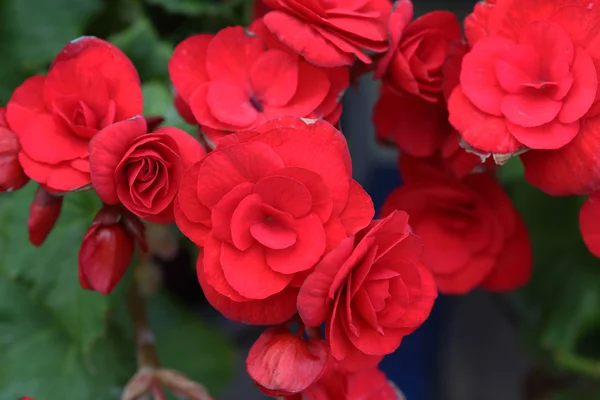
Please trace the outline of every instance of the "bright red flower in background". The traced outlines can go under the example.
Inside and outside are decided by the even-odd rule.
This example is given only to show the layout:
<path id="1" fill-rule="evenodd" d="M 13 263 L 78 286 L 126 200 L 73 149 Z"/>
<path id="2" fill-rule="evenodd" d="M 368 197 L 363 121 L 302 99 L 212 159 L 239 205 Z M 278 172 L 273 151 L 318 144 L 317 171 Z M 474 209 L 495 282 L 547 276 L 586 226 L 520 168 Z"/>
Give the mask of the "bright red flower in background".
<path id="1" fill-rule="evenodd" d="M 222 135 L 237 131 L 251 129 L 266 121 L 285 115 L 293 115 L 301 117 L 326 117 L 338 108 L 340 94 L 349 84 L 343 81 L 344 72 L 342 72 L 342 87 L 337 77 L 332 78 L 328 72 L 307 62 L 297 55 L 279 48 L 268 48 L 261 38 L 247 32 L 241 27 L 229 27 L 214 35 L 203 34 L 190 37 L 177 46 L 169 64 L 170 76 L 179 96 L 189 107 L 198 123 L 212 135 Z"/>
<path id="2" fill-rule="evenodd" d="M 142 113 L 143 100 L 138 74 L 130 60 L 116 47 L 102 40 L 92 37 L 82 37 L 67 44 L 53 61 L 47 76 L 35 76 L 28 79 L 15 90 L 8 104 L 6 117 L 12 130 L 17 134 L 21 148 L 19 159 L 27 176 L 53 191 L 70 191 L 90 184 L 88 142 L 98 131 L 115 122 L 130 118 Z"/>
<path id="3" fill-rule="evenodd" d="M 386 26 L 391 9 L 391 2 L 387 0 L 264 0 L 265 4 L 274 10 L 264 15 L 265 26 L 284 43 L 312 64 L 324 67 L 351 66 L 356 59 L 367 64 L 372 63 L 369 53 L 382 53 L 389 47 Z"/>
<path id="4" fill-rule="evenodd" d="M 585 194 L 600 186 L 600 176 L 597 171 L 597 155 L 600 150 L 600 142 L 596 139 L 599 120 L 600 96 L 598 89 L 600 65 L 600 41 L 595 40 L 600 14 L 590 9 L 587 3 L 579 0 L 531 1 L 524 2 L 505 0 L 487 8 L 479 7 L 469 21 L 471 28 L 470 40 L 473 47 L 463 60 L 460 83 L 449 100 L 450 121 L 470 145 L 483 153 L 502 154 L 503 158 L 525 152 L 522 157 L 527 179 L 534 185 L 552 195 Z"/>
<path id="5" fill-rule="evenodd" d="M 341 133 L 324 121 L 306 121 L 292 116 L 274 120 L 260 126 L 254 131 L 241 132 L 222 138 L 216 149 L 185 172 L 175 204 L 176 224 L 186 236 L 203 248 L 197 262 L 198 278 L 210 303 L 229 319 L 257 324 L 274 324 L 286 322 L 296 311 L 296 296 L 304 278 L 327 251 L 368 224 L 374 213 L 372 201 L 366 192 L 351 177 L 351 163 L 346 141 Z"/>
<path id="6" fill-rule="evenodd" d="M 376 220 L 354 237 L 347 238 L 321 260 L 302 285 L 298 298 L 299 315 L 307 326 L 317 327 L 327 320 L 326 335 L 333 357 L 342 362 L 345 368 L 356 371 L 370 366 L 376 366 L 384 355 L 394 352 L 399 346 L 404 336 L 410 334 L 427 319 L 437 295 L 435 284 L 431 273 L 421 262 L 422 246 L 420 239 L 412 233 L 408 224 L 408 214 L 395 211 L 382 220 Z"/>
<path id="7" fill-rule="evenodd" d="M 489 168 L 493 166 L 493 162 L 487 162 L 484 166 L 479 156 L 467 152 L 459 146 L 459 135 L 448 122 L 446 105 L 443 101 L 432 103 L 414 95 L 400 94 L 388 84 L 384 83 L 381 88 L 381 93 L 373 111 L 373 121 L 376 131 L 377 139 L 385 143 L 395 144 L 401 152 L 412 156 L 426 158 L 435 163 L 440 163 L 459 178 L 483 167 Z"/>
<path id="8" fill-rule="evenodd" d="M 487 173 L 471 174 L 460 180 L 419 160 L 405 156 L 400 161 L 404 185 L 392 192 L 386 200 L 381 212 L 384 217 L 396 210 L 406 211 L 411 217 L 411 225 L 415 233 L 422 239 L 424 247 L 423 258 L 425 265 L 433 272 L 440 292 L 447 294 L 462 294 L 479 287 L 492 291 L 505 291 L 518 288 L 528 281 L 532 270 L 532 252 L 527 230 L 525 224 L 496 180 Z"/>
<path id="9" fill-rule="evenodd" d="M 400 92 L 416 95 L 426 100 L 434 102 L 439 101 L 444 81 L 442 68 L 451 45 L 462 39 L 461 27 L 454 13 L 446 11 L 434 11 L 426 14 L 410 22 L 413 15 L 412 3 L 408 0 L 400 0 L 391 14 L 388 27 L 391 40 L 390 48 L 379 62 L 375 78 L 382 78 L 394 88 Z"/>
<path id="10" fill-rule="evenodd" d="M 21 165 L 18 159 L 18 155 L 20 151 L 20 147 L 17 136 L 8 126 L 5 117 L 6 108 L 0 106 L 0 192 L 4 192 L 17 190 L 28 184 L 29 178 L 25 174 Z"/>
<path id="11" fill-rule="evenodd" d="M 600 258 L 600 191 L 596 191 L 589 196 L 581 207 L 579 218 L 580 229 L 584 242 L 591 253 Z"/>
<path id="12" fill-rule="evenodd" d="M 284 327 L 272 327 L 263 332 L 250 349 L 246 362 L 247 371 L 250 376 L 258 385 L 262 391 L 271 396 L 289 396 L 303 391 L 317 381 L 324 373 L 330 358 L 330 352 L 328 346 L 323 340 L 314 338 L 303 339 L 301 335 L 296 335 Z"/>
<path id="13" fill-rule="evenodd" d="M 129 210 L 138 216 L 156 223 L 170 223 L 174 221 L 173 210 L 173 202 L 177 193 L 182 176 L 186 169 L 199 160 L 205 153 L 199 142 L 184 131 L 171 127 L 162 127 L 149 134 L 146 121 L 142 116 L 114 124 L 100 131 L 90 142 L 90 160 L 92 185 L 104 203 L 112 205 L 121 203 Z"/>
<path id="14" fill-rule="evenodd" d="M 318 381 L 303 392 L 304 397 L 309 400 L 401 400 L 396 391 L 389 382 L 384 373 L 376 367 L 368 367 L 355 372 L 350 372 L 345 369 L 343 363 L 332 360 L 322 377 Z"/>

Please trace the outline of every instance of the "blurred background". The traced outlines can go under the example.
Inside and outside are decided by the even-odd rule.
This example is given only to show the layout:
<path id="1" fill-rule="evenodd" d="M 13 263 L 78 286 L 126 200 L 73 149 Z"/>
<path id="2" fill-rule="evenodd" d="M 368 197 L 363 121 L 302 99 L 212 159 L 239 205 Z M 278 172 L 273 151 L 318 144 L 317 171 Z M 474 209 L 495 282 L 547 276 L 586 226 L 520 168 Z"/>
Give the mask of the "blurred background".
<path id="1" fill-rule="evenodd" d="M 502 296 L 479 292 L 461 297 L 440 297 L 429 320 L 415 333 L 406 338 L 398 351 L 385 359 L 381 367 L 411 400 L 600 400 L 600 266 L 582 246 L 577 227 L 577 215 L 581 198 L 550 198 L 525 184 L 518 160 L 510 162 L 500 173 L 503 183 L 527 221 L 533 238 L 537 265 L 532 283 L 518 293 Z M 87 314 L 107 305 L 74 300 L 64 287 L 77 284 L 73 255 L 63 257 L 70 230 L 40 250 L 33 250 L 27 242 L 24 227 L 31 190 L 0 202 L 0 350 L 0 400 L 14 400 L 32 387 L 49 395 L 35 400 L 56 399 L 93 400 L 94 387 L 115 380 L 102 380 L 102 365 L 88 359 L 85 352 L 106 338 L 93 332 Z M 167 63 L 175 45 L 191 34 L 217 31 L 227 25 L 246 25 L 251 17 L 251 0 L 0 0 L 0 106 L 6 103 L 15 87 L 32 74 L 44 73 L 53 57 L 69 41 L 84 34 L 105 38 L 124 50 L 137 66 L 143 83 L 146 115 L 165 115 L 167 124 L 194 132 L 177 114 L 172 105 Z M 232 323 L 219 316 L 204 300 L 194 273 L 195 250 L 187 242 L 175 243 L 165 240 L 163 252 L 154 259 L 158 278 L 166 290 L 150 303 L 162 361 L 209 386 L 223 400 L 256 400 L 264 398 L 245 373 L 245 354 L 262 330 Z M 398 152 L 375 143 L 370 111 L 378 97 L 378 85 L 367 75 L 356 88 L 347 90 L 341 127 L 349 142 L 353 158 L 355 178 L 370 192 L 377 207 L 392 189 L 401 184 L 396 165 Z M 453 10 L 461 21 L 471 10 L 476 1 L 415 0 L 415 17 L 436 9 Z M 56 317 L 68 333 L 60 338 L 40 336 L 45 326 L 21 322 L 23 315 L 36 322 Z M 83 336 L 83 364 L 77 364 L 67 338 Z M 126 344 L 129 331 L 120 321 L 121 305 L 117 301 L 110 310 Z M 123 347 L 121 369 L 133 372 L 131 347 Z M 80 365 L 91 368 L 90 376 L 76 375 Z M 129 378 L 124 372 L 116 380 Z"/>

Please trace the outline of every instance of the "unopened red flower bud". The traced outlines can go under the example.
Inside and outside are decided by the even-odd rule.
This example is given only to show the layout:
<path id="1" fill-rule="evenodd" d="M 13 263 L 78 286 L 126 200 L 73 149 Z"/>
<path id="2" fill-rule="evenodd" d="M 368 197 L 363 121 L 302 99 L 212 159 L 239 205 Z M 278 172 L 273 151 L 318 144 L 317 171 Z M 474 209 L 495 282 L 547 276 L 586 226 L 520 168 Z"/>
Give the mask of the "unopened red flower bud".
<path id="1" fill-rule="evenodd" d="M 40 185 L 36 191 L 33 202 L 30 207 L 30 212 L 27 222 L 29 234 L 29 239 L 32 244 L 39 247 L 45 240 L 55 225 L 61 212 L 63 200 L 62 196 L 56 196 L 50 193 Z"/>
<path id="2" fill-rule="evenodd" d="M 112 215 L 101 210 L 86 233 L 81 245 L 79 255 L 79 273 L 80 283 L 83 288 L 96 291 L 106 295 L 110 293 L 122 278 L 126 271 L 132 259 L 134 248 L 133 238 L 127 233 L 122 224 L 118 223 L 111 223 Z"/>
<path id="3" fill-rule="evenodd" d="M 263 332 L 251 348 L 246 361 L 247 372 L 263 392 L 272 396 L 289 396 L 302 392 L 318 380 L 323 374 L 330 358 L 330 352 L 326 343 L 322 340 L 314 338 L 304 339 L 300 336 L 294 334 L 284 327 L 272 327 Z"/>
<path id="4" fill-rule="evenodd" d="M 5 108 L 0 107 L 0 192 L 6 192 L 16 190 L 21 188 L 29 181 L 29 177 L 26 176 L 18 159 L 18 154 L 20 150 L 20 146 L 16 135 L 8 126 L 5 120 Z"/>

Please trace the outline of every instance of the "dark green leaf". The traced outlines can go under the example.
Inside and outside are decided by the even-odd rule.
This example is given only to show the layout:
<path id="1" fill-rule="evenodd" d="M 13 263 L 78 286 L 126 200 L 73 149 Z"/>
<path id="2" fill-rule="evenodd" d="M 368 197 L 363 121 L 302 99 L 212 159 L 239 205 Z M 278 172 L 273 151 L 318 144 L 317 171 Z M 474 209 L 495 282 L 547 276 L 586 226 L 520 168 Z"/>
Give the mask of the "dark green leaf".
<path id="1" fill-rule="evenodd" d="M 19 192 L 0 195 L 0 219 L 2 226 L 0 233 L 0 272 L 9 277 L 23 280 L 31 285 L 31 291 L 49 311 L 54 313 L 57 320 L 84 352 L 88 352 L 95 341 L 104 336 L 109 298 L 94 292 L 84 290 L 80 287 L 78 277 L 78 250 L 84 234 L 91 222 L 95 213 L 101 207 L 94 192 L 73 193 L 66 195 L 62 213 L 55 228 L 41 248 L 36 248 L 29 243 L 26 223 L 29 205 L 33 198 L 34 184 L 30 185 Z"/>
<path id="2" fill-rule="evenodd" d="M 216 330 L 203 323 L 194 315 L 185 310 L 178 304 L 165 297 L 157 296 L 148 301 L 152 325 L 156 335 L 159 357 L 160 361 L 164 368 L 177 370 L 184 373 L 193 380 L 205 385 L 212 394 L 217 393 L 224 388 L 230 377 L 234 360 L 234 348 L 232 343 Z"/>
<path id="3" fill-rule="evenodd" d="M 2 358 L 0 365 L 0 399 L 15 399 L 25 395 L 45 400 L 84 399 L 105 400 L 118 398 L 123 385 L 134 370 L 133 359 L 127 347 L 119 348 L 117 344 L 126 343 L 116 332 L 111 332 L 110 339 L 104 338 L 97 341 L 91 351 L 84 357 L 68 334 L 54 318 L 54 314 L 44 306 L 32 300 L 27 286 L 12 281 L 0 275 L 0 290 L 3 300 L 0 304 L 0 314 L 6 317 L 0 321 L 0 351 Z"/>
<path id="4" fill-rule="evenodd" d="M 231 0 L 227 1 L 211 0 L 147 0 L 148 3 L 163 7 L 167 11 L 173 13 L 182 14 L 190 16 L 203 16 L 208 17 L 213 16 L 232 16 L 235 12 L 235 7 L 250 1 L 248 0 Z"/>
<path id="5" fill-rule="evenodd" d="M 173 46 L 167 42 L 160 40 L 154 28 L 147 19 L 140 17 L 130 27 L 123 31 L 108 38 L 108 41 L 114 44 L 126 53 L 131 59 L 138 70 L 142 81 L 157 79 L 168 81 L 168 63 L 173 51 Z"/>

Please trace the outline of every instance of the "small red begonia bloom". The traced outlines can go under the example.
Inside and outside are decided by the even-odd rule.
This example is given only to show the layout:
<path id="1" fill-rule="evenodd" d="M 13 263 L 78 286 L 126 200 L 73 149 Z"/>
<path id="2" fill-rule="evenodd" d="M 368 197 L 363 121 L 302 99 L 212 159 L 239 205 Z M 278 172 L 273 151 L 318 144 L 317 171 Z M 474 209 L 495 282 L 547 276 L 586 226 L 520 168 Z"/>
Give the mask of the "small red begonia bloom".
<path id="1" fill-rule="evenodd" d="M 0 106 L 0 192 L 8 192 L 20 189 L 28 183 L 29 179 L 25 174 L 18 158 L 20 147 L 17 136 L 9 127 L 5 119 L 6 108 Z"/>
<path id="2" fill-rule="evenodd" d="M 582 205 L 579 216 L 579 224 L 582 237 L 589 251 L 596 256 L 600 258 L 600 224 L 597 222 L 600 221 L 600 191 L 596 191 L 590 195 Z"/>
<path id="3" fill-rule="evenodd" d="M 307 400 L 400 400 L 397 393 L 387 379 L 384 373 L 376 367 L 369 367 L 353 372 L 349 372 L 344 368 L 344 364 L 333 359 L 329 364 L 324 374 L 318 381 L 302 393 Z"/>
<path id="4" fill-rule="evenodd" d="M 385 52 L 389 46 L 386 25 L 391 9 L 391 2 L 387 0 L 264 0 L 266 4 L 274 10 L 264 15 L 264 21 L 269 30 L 277 35 L 280 40 L 312 64 L 324 67 L 351 66 L 356 59 L 367 64 L 373 62 L 368 54 Z"/>
<path id="5" fill-rule="evenodd" d="M 250 349 L 246 362 L 246 370 L 262 391 L 271 396 L 288 396 L 301 392 L 317 381 L 323 374 L 330 358 L 330 352 L 326 342 L 320 339 L 312 338 L 305 339 L 291 332 L 286 327 L 272 327 L 263 332 Z"/>
<path id="6" fill-rule="evenodd" d="M 133 257 L 134 245 L 134 240 L 119 221 L 121 217 L 117 209 L 106 207 L 99 211 L 84 237 L 80 248 L 78 261 L 79 267 L 79 277 L 81 288 L 96 291 L 105 295 L 109 295 L 123 277 Z"/>
<path id="7" fill-rule="evenodd" d="M 459 135 L 447 120 L 448 115 L 444 101 L 433 103 L 413 95 L 399 93 L 385 82 L 381 87 L 381 93 L 373 111 L 373 120 L 378 140 L 396 145 L 402 153 L 417 157 L 427 158 L 436 163 L 440 163 L 452 173 L 459 178 L 484 167 L 479 156 L 466 152 L 459 144 Z M 486 162 L 485 167 L 489 168 L 495 166 L 493 162 Z"/>
<path id="8" fill-rule="evenodd" d="M 399 346 L 404 336 L 410 334 L 427 319 L 437 295 L 435 284 L 430 272 L 421 262 L 422 246 L 420 239 L 412 233 L 408 223 L 408 214 L 399 210 L 390 214 L 384 219 L 374 221 L 366 228 L 357 234 L 344 240 L 321 260 L 312 273 L 306 278 L 298 296 L 298 312 L 306 326 L 316 327 L 327 321 L 326 334 L 333 358 L 341 361 L 348 370 L 356 370 L 370 366 L 376 366 L 384 355 L 394 352 Z"/>
<path id="9" fill-rule="evenodd" d="M 253 129 L 261 123 L 281 116 L 292 115 L 303 117 L 323 117 L 336 111 L 342 93 L 348 85 L 340 86 L 338 77 L 331 78 L 330 74 L 322 69 L 310 64 L 294 53 L 278 48 L 268 48 L 258 34 L 249 33 L 239 26 L 226 28 L 214 35 L 203 34 L 190 37 L 178 45 L 169 63 L 170 77 L 182 101 L 187 104 L 197 121 L 210 137 L 221 136 L 236 131 Z"/>
<path id="10" fill-rule="evenodd" d="M 67 44 L 53 61 L 47 76 L 38 75 L 28 79 L 15 90 L 7 106 L 7 120 L 12 130 L 17 134 L 21 148 L 19 159 L 27 175 L 52 191 L 70 191 L 90 184 L 88 142 L 100 130 L 115 122 L 130 118 L 142 113 L 143 100 L 138 74 L 132 63 L 119 49 L 107 42 L 93 37 L 82 37 Z"/>
<path id="11" fill-rule="evenodd" d="M 424 246 L 423 259 L 425 264 L 433 273 L 440 292 L 446 294 L 464 294 L 478 287 L 493 291 L 506 291 L 515 289 L 523 285 L 529 280 L 532 270 L 532 252 L 527 229 L 522 219 L 498 183 L 489 173 L 478 173 L 470 175 L 460 180 L 419 160 L 405 156 L 400 159 L 401 174 L 405 184 L 391 193 L 385 202 L 381 213 L 385 216 L 396 210 L 405 210 L 411 217 L 411 225 L 415 233 L 422 239 Z"/>
<path id="12" fill-rule="evenodd" d="M 100 131 L 90 142 L 90 161 L 92 185 L 104 203 L 112 205 L 121 203 L 134 214 L 155 223 L 170 223 L 174 221 L 173 210 L 173 202 L 178 190 L 180 181 L 185 170 L 200 159 L 206 153 L 197 140 L 182 130 L 171 127 L 159 128 L 148 134 L 146 120 L 140 116 L 134 118 L 116 123 Z"/>
<path id="13" fill-rule="evenodd" d="M 41 246 L 49 234 L 55 225 L 60 215 L 62 208 L 63 200 L 63 196 L 56 196 L 48 192 L 41 184 L 36 190 L 33 201 L 30 207 L 30 211 L 27 222 L 30 242 L 35 246 Z"/>
<path id="14" fill-rule="evenodd" d="M 372 200 L 358 183 L 351 178 L 351 161 L 344 135 L 322 120 L 306 121 L 296 117 L 285 117 L 262 124 L 253 131 L 240 132 L 221 138 L 215 150 L 185 172 L 175 204 L 176 224 L 184 234 L 202 248 L 197 265 L 198 277 L 208 301 L 229 319 L 255 324 L 278 324 L 286 321 L 296 313 L 296 296 L 304 278 L 328 250 L 369 224 L 374 214 Z"/>
<path id="15" fill-rule="evenodd" d="M 587 1 L 576 0 L 532 1 L 498 0 L 495 5 L 477 8 L 470 22 L 479 27 L 469 37 L 472 48 L 463 59 L 459 85 L 452 94 L 448 103 L 450 121 L 468 144 L 478 151 L 502 156 L 502 160 L 521 153 L 527 180 L 551 195 L 586 194 L 600 186 L 600 177 L 597 173 L 597 158 L 600 151 L 600 141 L 596 140 L 600 109 L 599 73 L 600 69 L 600 40 L 595 40 L 600 22 L 600 14 L 588 7 Z"/>
<path id="16" fill-rule="evenodd" d="M 450 47 L 454 43 L 462 39 L 462 32 L 461 27 L 454 13 L 446 11 L 434 11 L 426 14 L 409 23 L 413 14 L 412 3 L 408 0 L 401 0 L 395 4 L 395 8 L 390 17 L 388 28 L 391 40 L 390 49 L 380 60 L 375 74 L 376 79 L 382 78 L 399 91 L 416 95 L 428 101 L 434 102 L 439 101 L 442 90 L 444 80 L 442 68 Z"/>

